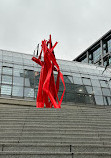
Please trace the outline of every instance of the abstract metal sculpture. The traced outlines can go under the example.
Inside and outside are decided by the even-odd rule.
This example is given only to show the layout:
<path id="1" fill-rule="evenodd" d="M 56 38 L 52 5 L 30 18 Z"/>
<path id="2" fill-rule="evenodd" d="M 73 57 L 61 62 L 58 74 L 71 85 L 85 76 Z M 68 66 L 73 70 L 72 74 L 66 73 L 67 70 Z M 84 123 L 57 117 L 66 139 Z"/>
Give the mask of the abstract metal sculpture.
<path id="1" fill-rule="evenodd" d="M 54 49 L 57 44 L 57 41 L 52 47 L 51 34 L 50 37 L 48 41 L 44 40 L 42 41 L 40 55 L 39 54 L 38 58 L 34 57 L 31 59 L 42 67 L 41 70 L 39 82 L 38 92 L 37 97 L 36 104 L 37 108 L 44 108 L 44 103 L 46 107 L 47 108 L 52 108 L 54 105 L 54 108 L 61 108 L 61 105 L 65 91 L 65 85 L 63 76 L 61 72 L 60 71 L 59 65 L 57 63 L 54 53 Z M 61 79 L 62 83 L 63 83 L 64 89 L 60 99 L 59 101 L 58 95 L 60 79 Z M 57 77 L 56 83 L 55 84 L 54 75 L 54 71 L 56 71 L 58 72 Z M 44 61 L 41 60 L 41 57 L 43 51 L 43 57 Z"/>

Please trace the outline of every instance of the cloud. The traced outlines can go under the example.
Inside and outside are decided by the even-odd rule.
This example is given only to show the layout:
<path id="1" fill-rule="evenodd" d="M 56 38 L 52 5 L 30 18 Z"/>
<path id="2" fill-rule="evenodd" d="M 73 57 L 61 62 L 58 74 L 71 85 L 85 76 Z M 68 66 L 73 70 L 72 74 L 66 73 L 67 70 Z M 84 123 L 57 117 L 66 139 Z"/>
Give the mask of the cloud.
<path id="1" fill-rule="evenodd" d="M 47 39 L 50 33 L 52 34 L 53 42 L 57 41 L 59 42 L 55 50 L 56 57 L 61 59 L 72 60 L 83 51 L 110 29 L 111 25 L 110 11 L 111 1 L 109 0 L 64 0 L 15 0 L 0 0 L 0 22 L 1 20 L 0 29 L 0 37 L 1 49 L 12 50 L 31 54 L 35 48 L 37 44 L 41 42 L 45 38 Z"/>

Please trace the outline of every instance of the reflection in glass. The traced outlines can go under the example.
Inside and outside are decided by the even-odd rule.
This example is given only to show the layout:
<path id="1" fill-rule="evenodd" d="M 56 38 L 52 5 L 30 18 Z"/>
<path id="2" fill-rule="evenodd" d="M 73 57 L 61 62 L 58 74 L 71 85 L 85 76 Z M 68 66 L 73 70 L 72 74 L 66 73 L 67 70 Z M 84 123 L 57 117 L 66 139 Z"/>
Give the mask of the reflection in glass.
<path id="1" fill-rule="evenodd" d="M 102 88 L 103 95 L 108 96 L 110 96 L 111 94 L 110 95 L 110 90 L 106 88 Z"/>
<path id="2" fill-rule="evenodd" d="M 72 76 L 64 75 L 64 82 L 67 83 L 73 83 L 73 79 Z"/>
<path id="3" fill-rule="evenodd" d="M 101 87 L 108 87 L 108 82 L 105 80 L 100 80 Z"/>
<path id="4" fill-rule="evenodd" d="M 4 95 L 9 95 L 10 97 L 11 93 L 11 88 L 13 88 L 9 85 L 1 85 L 1 94 Z"/>
<path id="5" fill-rule="evenodd" d="M 83 83 L 82 84 L 82 79 L 79 77 L 77 77 L 73 76 L 74 84 L 78 84 L 82 85 Z"/>
<path id="6" fill-rule="evenodd" d="M 3 67 L 3 74 L 12 75 L 12 68 L 8 67 Z"/>
<path id="7" fill-rule="evenodd" d="M 100 84 L 98 79 L 91 79 L 92 86 L 95 86 L 100 87 Z"/>
<path id="8" fill-rule="evenodd" d="M 13 71 L 13 75 L 16 76 L 20 77 L 24 77 L 24 73 L 23 69 L 15 69 L 14 67 Z"/>
<path id="9" fill-rule="evenodd" d="M 34 76 L 35 88 L 38 88 L 40 75 L 40 72 L 36 71 L 34 72 Z"/>
<path id="10" fill-rule="evenodd" d="M 13 56 L 13 61 L 16 65 L 18 63 L 19 64 L 23 64 L 23 59 L 18 57 Z"/>
<path id="11" fill-rule="evenodd" d="M 12 56 L 7 56 L 3 55 L 3 61 L 13 62 L 12 61 Z"/>
<path id="12" fill-rule="evenodd" d="M 91 85 L 90 79 L 86 78 L 82 78 L 84 86 L 85 85 Z"/>
<path id="13" fill-rule="evenodd" d="M 95 104 L 94 96 L 92 95 L 87 95 L 83 96 L 85 97 L 85 104 Z"/>
<path id="14" fill-rule="evenodd" d="M 66 93 L 66 101 L 69 102 L 75 102 L 75 98 L 73 93 Z"/>
<path id="15" fill-rule="evenodd" d="M 111 105 L 111 97 L 105 96 L 104 97 L 104 104 L 107 105 Z"/>
<path id="16" fill-rule="evenodd" d="M 17 77 L 13 76 L 13 85 L 23 86 L 24 82 L 24 78 L 22 77 Z"/>
<path id="17" fill-rule="evenodd" d="M 10 76 L 2 75 L 2 83 L 8 84 L 12 84 L 12 76 Z"/>
<path id="18" fill-rule="evenodd" d="M 97 87 L 93 87 L 93 91 L 95 95 L 102 95 L 102 93 L 101 88 Z"/>
<path id="19" fill-rule="evenodd" d="M 12 96 L 24 97 L 23 96 L 23 87 L 17 86 L 13 86 L 12 91 Z"/>
<path id="20" fill-rule="evenodd" d="M 24 91 L 24 97 L 33 98 L 34 98 L 34 89 L 32 88 L 25 88 Z"/>
<path id="21" fill-rule="evenodd" d="M 99 105 L 104 105 L 103 101 L 103 97 L 101 96 L 94 96 L 95 98 L 96 104 Z"/>
<path id="22" fill-rule="evenodd" d="M 24 73 L 25 77 L 25 86 L 35 87 L 34 86 L 34 71 L 30 70 L 26 70 L 24 71 L 25 75 Z"/>

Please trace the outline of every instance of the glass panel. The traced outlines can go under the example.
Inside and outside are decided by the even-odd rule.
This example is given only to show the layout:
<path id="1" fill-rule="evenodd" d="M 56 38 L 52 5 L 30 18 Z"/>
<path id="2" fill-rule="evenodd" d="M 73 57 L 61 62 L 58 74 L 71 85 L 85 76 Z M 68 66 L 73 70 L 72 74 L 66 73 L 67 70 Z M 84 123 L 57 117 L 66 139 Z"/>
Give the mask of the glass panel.
<path id="1" fill-rule="evenodd" d="M 34 89 L 32 88 L 25 88 L 24 91 L 24 97 L 34 98 Z"/>
<path id="2" fill-rule="evenodd" d="M 13 56 L 19 58 L 17 57 L 22 58 L 23 57 L 23 53 L 13 52 Z"/>
<path id="3" fill-rule="evenodd" d="M 66 102 L 75 102 L 75 98 L 73 93 L 66 93 Z"/>
<path id="4" fill-rule="evenodd" d="M 104 99 L 104 104 L 107 105 L 111 105 L 111 97 L 109 97 L 105 96 Z"/>
<path id="5" fill-rule="evenodd" d="M 34 71 L 30 70 L 26 70 L 24 71 L 25 75 L 25 86 L 35 87 L 34 86 Z"/>
<path id="6" fill-rule="evenodd" d="M 12 56 L 12 52 L 10 51 L 3 50 L 3 55 L 6 56 Z"/>
<path id="7" fill-rule="evenodd" d="M 30 59 L 23 59 L 24 61 L 24 65 L 29 65 L 33 66 L 34 64 L 34 62 Z"/>
<path id="8" fill-rule="evenodd" d="M 91 85 L 90 79 L 86 78 L 82 78 L 84 86 L 85 85 Z"/>
<path id="9" fill-rule="evenodd" d="M 12 75 L 12 68 L 8 67 L 3 67 L 3 74 Z"/>
<path id="10" fill-rule="evenodd" d="M 101 88 L 97 87 L 93 87 L 93 91 L 95 95 L 102 95 L 102 93 Z"/>
<path id="11" fill-rule="evenodd" d="M 0 76 L 1 74 L 2 69 L 0 65 L 0 67 Z"/>
<path id="12" fill-rule="evenodd" d="M 24 69 L 30 70 L 34 70 L 34 67 L 30 66 L 25 66 L 24 64 Z"/>
<path id="13" fill-rule="evenodd" d="M 64 82 L 67 83 L 73 83 L 73 79 L 72 76 L 63 76 L 64 78 Z"/>
<path id="14" fill-rule="evenodd" d="M 0 50 L 0 60 L 2 60 L 2 50 Z"/>
<path id="15" fill-rule="evenodd" d="M 4 56 L 3 54 L 3 61 L 13 62 L 12 61 L 12 56 Z"/>
<path id="16" fill-rule="evenodd" d="M 23 64 L 23 59 L 18 57 L 14 57 L 13 55 L 13 61 L 14 63 L 18 63 Z"/>
<path id="17" fill-rule="evenodd" d="M 23 97 L 23 87 L 18 86 L 20 87 L 17 86 L 13 86 L 12 92 L 12 96 L 13 96 Z"/>
<path id="18" fill-rule="evenodd" d="M 74 83 L 74 84 L 78 84 L 83 85 L 82 80 L 80 77 L 73 77 Z"/>
<path id="19" fill-rule="evenodd" d="M 72 76 L 75 77 L 80 77 L 82 76 L 78 73 L 72 73 Z"/>
<path id="20" fill-rule="evenodd" d="M 13 76 L 13 85 L 23 86 L 24 84 L 24 78 L 22 77 L 17 77 Z"/>
<path id="21" fill-rule="evenodd" d="M 91 79 L 92 85 L 93 86 L 95 86 L 100 87 L 100 84 L 98 79 Z"/>
<path id="22" fill-rule="evenodd" d="M 111 38 L 108 42 L 108 52 L 111 52 Z"/>
<path id="23" fill-rule="evenodd" d="M 15 69 L 14 67 L 13 74 L 14 76 L 23 77 L 24 77 L 24 73 L 23 69 Z"/>
<path id="24" fill-rule="evenodd" d="M 94 63 L 100 59 L 101 52 L 101 48 L 99 48 L 93 52 L 93 59 Z"/>
<path id="25" fill-rule="evenodd" d="M 103 95 L 108 96 L 110 96 L 111 94 L 110 95 L 110 90 L 106 88 L 102 88 Z"/>
<path id="26" fill-rule="evenodd" d="M 86 90 L 86 94 L 92 94 L 93 92 L 92 91 L 92 87 L 90 86 L 85 86 Z"/>
<path id="27" fill-rule="evenodd" d="M 85 103 L 85 98 L 83 94 L 77 94 L 75 95 L 76 101 L 76 103 Z"/>
<path id="28" fill-rule="evenodd" d="M 108 82 L 105 80 L 100 80 L 101 87 L 108 87 Z"/>
<path id="29" fill-rule="evenodd" d="M 1 85 L 1 94 L 4 95 L 11 95 L 11 88 L 13 88 L 9 85 Z"/>
<path id="30" fill-rule="evenodd" d="M 18 65 L 14 64 L 14 68 L 17 69 L 24 69 L 24 66 L 22 65 Z"/>
<path id="31" fill-rule="evenodd" d="M 103 101 L 103 97 L 101 96 L 95 96 L 95 100 L 97 105 L 104 105 Z"/>
<path id="32" fill-rule="evenodd" d="M 12 84 L 12 76 L 10 76 L 2 75 L 2 83 L 8 84 Z"/>
<path id="33" fill-rule="evenodd" d="M 72 91 L 73 93 L 74 89 L 74 85 L 69 83 L 67 83 L 65 84 L 66 88 L 66 92 L 71 92 Z M 60 85 L 60 89 L 59 87 L 60 91 L 63 91 L 64 87 L 62 83 Z"/>
<path id="34" fill-rule="evenodd" d="M 7 63 L 3 62 L 3 66 L 6 67 L 13 67 L 13 64 L 9 63 Z"/>
<path id="35" fill-rule="evenodd" d="M 40 75 L 40 72 L 36 71 L 34 73 L 35 87 L 38 88 Z"/>
<path id="36" fill-rule="evenodd" d="M 37 98 L 38 89 L 37 87 L 34 91 L 36 92 L 34 92 L 35 96 L 34 98 Z"/>
<path id="37" fill-rule="evenodd" d="M 90 95 L 86 95 L 84 96 L 85 98 L 85 103 L 88 104 L 95 104 L 94 96 Z"/>

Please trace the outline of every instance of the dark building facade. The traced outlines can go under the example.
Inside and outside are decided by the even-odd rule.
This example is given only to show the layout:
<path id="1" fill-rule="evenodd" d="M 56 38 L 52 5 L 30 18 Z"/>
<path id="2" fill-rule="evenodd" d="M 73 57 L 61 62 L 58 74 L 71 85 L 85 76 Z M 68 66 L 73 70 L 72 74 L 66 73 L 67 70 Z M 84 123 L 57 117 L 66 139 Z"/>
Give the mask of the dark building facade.
<path id="1" fill-rule="evenodd" d="M 108 70 L 103 73 L 104 67 L 91 64 L 81 63 L 74 61 L 61 60 L 57 60 L 57 61 L 60 66 L 61 72 L 63 73 L 66 87 L 66 89 L 63 101 L 66 102 L 72 102 L 76 104 L 82 104 L 107 105 L 111 105 L 111 71 L 109 67 Z M 32 55 L 20 53 L 9 51 L 4 50 L 0 50 L 0 97 L 3 98 L 14 98 L 26 100 L 35 100 L 37 95 L 39 80 L 41 68 L 40 66 L 31 60 L 32 56 Z M 59 97 L 59 99 L 62 93 L 63 89 L 63 87 L 62 82 L 60 82 Z M 56 75 L 56 71 L 54 74 L 56 79 L 57 73 Z"/>
<path id="2" fill-rule="evenodd" d="M 73 60 L 75 61 L 87 63 L 99 65 L 106 66 L 111 65 L 111 30 L 110 30 L 98 40 L 83 52 L 77 57 Z"/>

